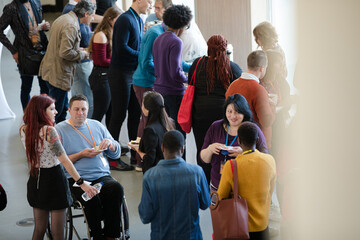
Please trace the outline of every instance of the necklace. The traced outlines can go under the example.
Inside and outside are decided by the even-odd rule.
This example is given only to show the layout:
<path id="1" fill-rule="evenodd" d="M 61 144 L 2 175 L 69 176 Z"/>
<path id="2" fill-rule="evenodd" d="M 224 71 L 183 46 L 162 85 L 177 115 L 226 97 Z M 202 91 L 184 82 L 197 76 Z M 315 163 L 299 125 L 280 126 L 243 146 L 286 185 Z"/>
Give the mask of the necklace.
<path id="1" fill-rule="evenodd" d="M 27 3 L 24 3 L 25 8 L 26 6 L 27 11 L 31 12 L 30 11 L 30 7 L 31 8 L 30 2 L 25 2 Z"/>

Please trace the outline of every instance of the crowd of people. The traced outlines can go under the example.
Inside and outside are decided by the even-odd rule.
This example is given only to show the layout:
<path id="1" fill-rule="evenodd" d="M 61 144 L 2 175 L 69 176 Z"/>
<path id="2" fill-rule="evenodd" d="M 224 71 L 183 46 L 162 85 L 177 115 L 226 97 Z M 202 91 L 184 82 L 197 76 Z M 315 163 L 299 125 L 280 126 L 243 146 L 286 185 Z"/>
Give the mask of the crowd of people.
<path id="1" fill-rule="evenodd" d="M 93 239 L 115 239 L 120 237 L 121 206 L 124 194 L 124 187 L 112 177 L 110 170 L 126 171 L 135 169 L 143 172 L 143 188 L 138 210 L 142 223 L 151 223 L 151 239 L 202 239 L 198 213 L 199 209 L 207 209 L 211 203 L 210 192 L 217 191 L 221 199 L 230 198 L 234 185 L 229 159 L 237 159 L 239 195 L 247 200 L 248 207 L 250 239 L 269 239 L 269 211 L 276 180 L 275 158 L 280 154 L 283 139 L 279 133 L 285 129 L 285 123 L 288 116 L 290 91 L 286 79 L 287 75 L 285 55 L 278 43 L 278 38 L 275 28 L 268 22 L 260 23 L 253 31 L 254 39 L 261 49 L 248 54 L 246 73 L 237 63 L 230 61 L 227 51 L 228 42 L 223 35 L 212 35 L 207 42 L 189 41 L 199 29 L 193 25 L 191 9 L 183 5 L 173 5 L 171 0 L 155 0 L 155 14 L 149 16 L 145 25 L 140 15 L 147 13 L 152 7 L 152 0 L 133 0 L 130 8 L 124 12 L 110 1 L 108 5 L 96 4 L 96 0 L 78 0 L 65 6 L 63 14 L 51 24 L 43 21 L 40 0 L 14 0 L 6 6 L 0 19 L 0 41 L 12 54 L 20 70 L 23 63 L 20 54 L 22 48 L 31 49 L 36 53 L 45 52 L 37 72 L 41 94 L 30 98 L 33 75 L 20 71 L 21 85 L 21 101 L 24 111 L 23 124 L 20 128 L 20 136 L 26 150 L 26 156 L 29 164 L 28 201 L 34 211 L 35 225 L 33 239 L 43 239 L 51 212 L 51 228 L 54 239 L 64 239 L 63 226 L 65 219 L 65 209 L 72 204 L 73 198 L 82 202 Z M 184 154 L 186 134 L 178 122 L 177 116 L 187 85 L 193 77 L 195 90 L 192 108 L 192 126 L 197 149 L 196 158 L 197 166 L 186 163 Z M 129 147 L 119 145 L 120 130 L 127 115 Z M 3 33 L 8 24 L 15 31 L 15 43 L 11 43 Z M 119 158 L 128 152 L 130 147 L 130 165 Z M 83 200 L 81 195 L 85 192 L 92 198 L 88 201 Z M 92 185 L 102 182 L 100 193 Z M 45 33 L 49 29 L 49 41 Z M 72 96 L 68 99 L 69 90 Z"/>

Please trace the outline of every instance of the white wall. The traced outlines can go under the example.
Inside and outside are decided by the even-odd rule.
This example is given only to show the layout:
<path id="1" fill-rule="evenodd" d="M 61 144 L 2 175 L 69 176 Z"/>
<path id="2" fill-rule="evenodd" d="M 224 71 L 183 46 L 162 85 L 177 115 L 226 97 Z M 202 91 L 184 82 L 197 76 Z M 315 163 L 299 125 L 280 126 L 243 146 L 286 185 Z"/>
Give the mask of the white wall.
<path id="1" fill-rule="evenodd" d="M 279 43 L 285 52 L 288 72 L 288 77 L 287 79 L 290 85 L 292 94 L 296 92 L 296 91 L 293 85 L 293 79 L 297 61 L 297 39 L 296 8 L 296 0 L 272 0 L 272 10 L 271 22 L 275 27 L 279 36 Z"/>

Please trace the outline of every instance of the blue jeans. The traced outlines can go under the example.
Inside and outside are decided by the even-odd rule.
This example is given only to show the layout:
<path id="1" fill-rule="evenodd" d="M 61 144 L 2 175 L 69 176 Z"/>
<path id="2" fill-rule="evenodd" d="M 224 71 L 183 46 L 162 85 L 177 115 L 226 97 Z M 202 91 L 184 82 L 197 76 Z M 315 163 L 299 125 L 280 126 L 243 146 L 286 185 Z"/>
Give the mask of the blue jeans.
<path id="1" fill-rule="evenodd" d="M 20 75 L 21 81 L 21 88 L 20 97 L 23 110 L 25 109 L 30 99 L 30 93 L 32 88 L 33 80 L 34 76 L 28 75 Z M 37 76 L 38 78 L 39 85 L 41 94 L 48 94 L 49 92 L 48 85 L 47 87 L 46 81 L 42 80 L 43 79 L 39 76 Z"/>
<path id="2" fill-rule="evenodd" d="M 55 107 L 58 113 L 55 117 L 55 122 L 58 123 L 66 119 L 66 115 L 67 115 L 66 111 L 68 110 L 68 92 L 61 89 L 57 88 L 53 86 L 47 82 L 47 83 L 49 90 L 49 96 L 55 99 Z"/>
<path id="3" fill-rule="evenodd" d="M 78 95 L 76 94 L 81 94 L 85 95 L 88 100 L 89 104 L 88 118 L 89 117 L 90 119 L 93 113 L 93 94 L 90 88 L 89 79 L 89 77 L 92 71 L 93 67 L 93 62 L 91 61 L 86 61 L 88 62 L 77 63 L 75 69 L 74 79 L 73 84 L 71 88 L 71 96 Z"/>

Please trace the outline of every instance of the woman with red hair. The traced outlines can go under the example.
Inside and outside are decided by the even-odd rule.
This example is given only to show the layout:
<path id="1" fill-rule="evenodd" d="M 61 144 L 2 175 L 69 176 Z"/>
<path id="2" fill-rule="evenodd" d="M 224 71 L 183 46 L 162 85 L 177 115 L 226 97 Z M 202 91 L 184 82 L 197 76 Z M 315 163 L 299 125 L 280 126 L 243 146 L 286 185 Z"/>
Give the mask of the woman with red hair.
<path id="1" fill-rule="evenodd" d="M 222 35 L 214 35 L 207 41 L 208 49 L 208 56 L 203 57 L 199 62 L 195 77 L 195 91 L 192 116 L 193 116 L 192 123 L 197 149 L 197 163 L 202 166 L 209 183 L 211 166 L 210 164 L 206 165 L 200 160 L 199 154 L 203 144 L 205 135 L 211 124 L 216 120 L 222 119 L 223 107 L 225 100 L 225 93 L 231 82 L 240 77 L 242 72 L 241 68 L 235 63 L 230 60 L 227 55 L 227 48 L 228 42 Z M 190 68 L 188 76 L 189 83 L 190 81 L 199 58 L 194 60 L 194 62 Z"/>
<path id="2" fill-rule="evenodd" d="M 49 218 L 49 213 L 51 213 L 51 230 L 53 239 L 64 239 L 65 209 L 72 204 L 72 199 L 69 187 L 63 169 L 60 165 L 60 162 L 72 177 L 77 180 L 77 184 L 90 196 L 97 195 L 97 190 L 83 181 L 65 152 L 60 141 L 58 134 L 54 127 L 56 111 L 55 106 L 55 100 L 44 94 L 32 97 L 25 110 L 23 118 L 24 123 L 20 128 L 20 136 L 26 150 L 27 161 L 30 169 L 30 175 L 27 184 L 27 198 L 29 203 L 33 208 L 35 222 L 35 226 L 32 239 L 43 239 Z"/>

